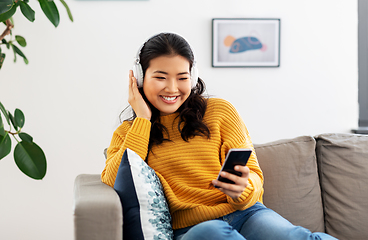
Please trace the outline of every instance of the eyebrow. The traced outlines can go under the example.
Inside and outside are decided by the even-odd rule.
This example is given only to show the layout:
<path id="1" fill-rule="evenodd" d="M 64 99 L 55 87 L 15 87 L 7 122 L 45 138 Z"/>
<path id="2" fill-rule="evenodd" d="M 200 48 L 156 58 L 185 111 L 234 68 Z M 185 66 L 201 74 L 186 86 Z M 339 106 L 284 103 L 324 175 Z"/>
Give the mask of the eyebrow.
<path id="1" fill-rule="evenodd" d="M 159 73 L 168 75 L 168 73 L 163 71 L 158 70 L 153 72 L 154 73 Z M 178 73 L 177 75 L 181 75 L 190 74 L 187 72 L 180 72 L 182 73 Z"/>

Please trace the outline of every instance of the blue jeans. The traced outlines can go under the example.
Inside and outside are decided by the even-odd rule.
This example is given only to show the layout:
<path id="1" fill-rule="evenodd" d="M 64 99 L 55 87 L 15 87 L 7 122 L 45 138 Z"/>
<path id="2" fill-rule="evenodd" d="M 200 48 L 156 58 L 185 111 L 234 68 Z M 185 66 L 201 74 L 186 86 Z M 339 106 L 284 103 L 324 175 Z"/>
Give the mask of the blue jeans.
<path id="1" fill-rule="evenodd" d="M 224 239 L 229 240 L 272 240 L 270 239 L 279 240 L 336 240 L 336 238 L 324 233 L 312 233 L 307 229 L 299 226 L 295 226 L 272 210 L 267 208 L 261 203 L 257 202 L 255 205 L 243 211 L 237 211 L 214 220 L 207 221 L 196 225 L 174 231 L 174 240 L 220 240 Z"/>

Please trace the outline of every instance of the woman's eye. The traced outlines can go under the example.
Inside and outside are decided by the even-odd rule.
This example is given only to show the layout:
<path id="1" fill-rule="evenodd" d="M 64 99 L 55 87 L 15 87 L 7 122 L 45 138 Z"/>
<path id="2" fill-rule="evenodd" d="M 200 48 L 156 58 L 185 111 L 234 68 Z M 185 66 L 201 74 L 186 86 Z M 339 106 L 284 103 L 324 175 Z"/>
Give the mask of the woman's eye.
<path id="1" fill-rule="evenodd" d="M 164 77 L 154 77 L 157 79 L 164 80 L 166 78 Z"/>
<path id="2" fill-rule="evenodd" d="M 178 80 L 187 80 L 189 78 L 181 78 Z"/>

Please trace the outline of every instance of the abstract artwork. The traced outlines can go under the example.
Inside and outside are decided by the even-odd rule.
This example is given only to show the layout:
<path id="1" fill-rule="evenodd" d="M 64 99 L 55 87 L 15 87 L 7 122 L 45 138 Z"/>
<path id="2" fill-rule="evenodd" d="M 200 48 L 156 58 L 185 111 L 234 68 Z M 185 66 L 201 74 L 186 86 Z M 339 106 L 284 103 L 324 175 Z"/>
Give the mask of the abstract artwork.
<path id="1" fill-rule="evenodd" d="M 234 19 L 226 18 L 216 18 L 212 20 L 212 67 L 280 67 L 280 19 L 248 19 L 238 18 Z"/>

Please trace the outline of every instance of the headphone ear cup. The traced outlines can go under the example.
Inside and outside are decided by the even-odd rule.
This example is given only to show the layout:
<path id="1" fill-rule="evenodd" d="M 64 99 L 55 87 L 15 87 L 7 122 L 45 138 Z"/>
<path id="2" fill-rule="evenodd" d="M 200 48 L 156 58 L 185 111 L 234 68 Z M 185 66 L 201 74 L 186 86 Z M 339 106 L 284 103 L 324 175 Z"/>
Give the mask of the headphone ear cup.
<path id="1" fill-rule="evenodd" d="M 198 70 L 196 66 L 196 64 L 193 64 L 192 68 L 191 69 L 191 86 L 192 90 L 197 84 L 198 80 Z"/>
<path id="2" fill-rule="evenodd" d="M 141 65 L 142 64 L 136 63 L 133 66 L 132 71 L 133 69 L 133 74 L 137 81 L 137 84 L 138 88 L 139 88 L 143 87 L 143 71 Z"/>

